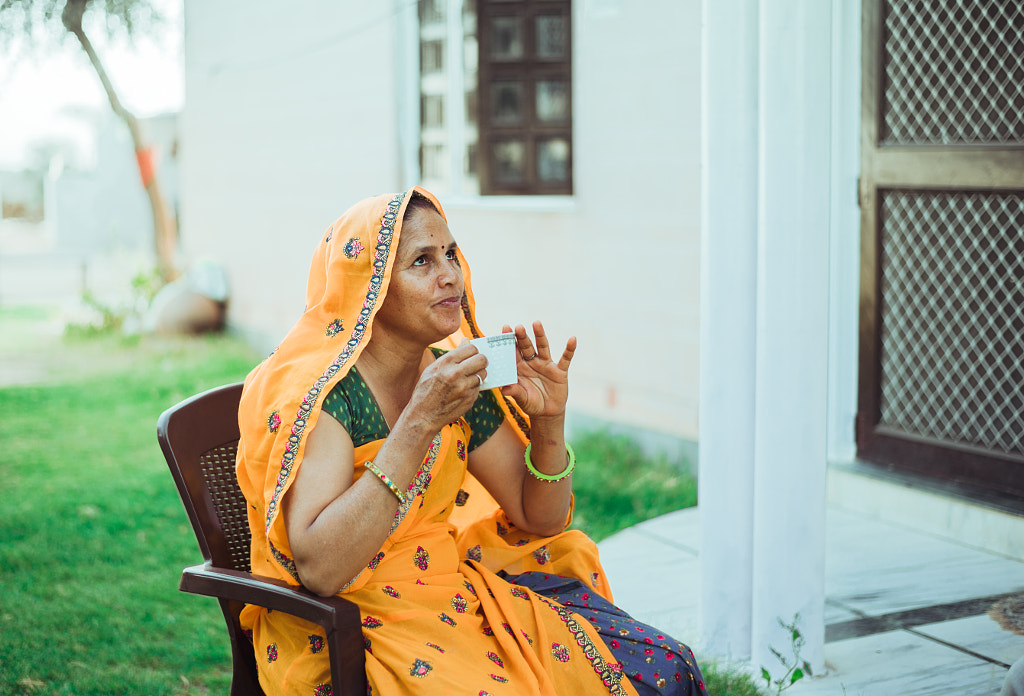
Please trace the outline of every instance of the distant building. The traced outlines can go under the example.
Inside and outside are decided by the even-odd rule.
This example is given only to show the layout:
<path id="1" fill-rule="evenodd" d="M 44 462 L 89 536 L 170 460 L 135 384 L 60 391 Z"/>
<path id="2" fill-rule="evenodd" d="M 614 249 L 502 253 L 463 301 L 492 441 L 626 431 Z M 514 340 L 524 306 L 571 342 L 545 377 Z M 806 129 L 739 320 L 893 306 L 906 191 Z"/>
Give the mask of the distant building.
<path id="1" fill-rule="evenodd" d="M 55 226 L 58 251 L 84 255 L 108 253 L 117 250 L 154 252 L 152 212 L 142 184 L 131 138 L 124 123 L 111 113 L 105 113 L 97 118 L 95 170 L 65 169 L 58 160 L 51 169 L 49 179 L 50 189 L 47 212 Z M 178 114 L 169 114 L 138 120 L 151 145 L 154 161 L 160 174 L 167 172 L 176 179 L 174 167 L 165 165 L 176 157 L 173 151 L 177 136 Z M 176 190 L 177 181 L 168 181 L 170 191 Z"/>
<path id="2" fill-rule="evenodd" d="M 10 172 L 0 171 L 0 202 L 3 219 L 18 219 L 30 222 L 37 222 L 43 219 L 44 205 L 43 173 L 30 171 Z"/>

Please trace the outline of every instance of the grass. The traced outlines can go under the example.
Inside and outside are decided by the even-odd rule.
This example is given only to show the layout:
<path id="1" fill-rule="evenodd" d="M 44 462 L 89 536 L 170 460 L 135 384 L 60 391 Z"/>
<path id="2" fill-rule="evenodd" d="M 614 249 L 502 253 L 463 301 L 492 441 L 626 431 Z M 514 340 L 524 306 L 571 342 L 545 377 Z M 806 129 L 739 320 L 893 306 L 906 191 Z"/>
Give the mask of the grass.
<path id="1" fill-rule="evenodd" d="M 155 440 L 155 421 L 164 408 L 193 393 L 244 376 L 256 360 L 243 346 L 226 339 L 144 342 L 131 347 L 109 337 L 84 344 L 51 346 L 43 352 L 59 361 L 55 383 L 0 389 L 0 442 L 4 443 L 0 466 L 8 506 L 0 520 L 0 588 L 0 694 L 188 694 L 226 693 L 230 680 L 228 643 L 215 601 L 185 595 L 175 590 L 181 567 L 202 560 Z"/>
<path id="2" fill-rule="evenodd" d="M 647 457 L 632 440 L 622 435 L 612 435 L 602 430 L 573 437 L 572 444 L 577 457 L 577 470 L 572 478 L 576 500 L 573 527 L 583 530 L 597 542 L 620 530 L 656 516 L 696 504 L 696 480 L 684 472 L 681 464 L 673 464 L 666 459 Z"/>
<path id="3" fill-rule="evenodd" d="M 712 696 L 764 696 L 760 684 L 754 678 L 741 668 L 730 669 L 715 662 L 701 663 L 702 672 L 709 692 Z"/>
<path id="4" fill-rule="evenodd" d="M 180 568 L 202 559 L 155 440 L 155 421 L 164 408 L 206 388 L 241 379 L 258 360 L 241 342 L 223 337 L 185 340 L 122 339 L 110 334 L 69 341 L 32 332 L 53 315 L 33 311 L 0 309 L 0 358 L 32 362 L 47 376 L 40 383 L 0 388 L 0 468 L 7 506 L 0 523 L 0 694 L 104 694 L 200 695 L 226 693 L 230 682 L 228 642 L 216 602 L 176 591 Z M 695 500 L 694 483 L 667 462 L 646 460 L 628 440 L 596 433 L 574 441 L 578 459 L 576 524 L 597 538 Z M 718 672 L 712 664 L 704 669 L 713 696 L 757 694 L 734 687 L 739 674 Z"/>

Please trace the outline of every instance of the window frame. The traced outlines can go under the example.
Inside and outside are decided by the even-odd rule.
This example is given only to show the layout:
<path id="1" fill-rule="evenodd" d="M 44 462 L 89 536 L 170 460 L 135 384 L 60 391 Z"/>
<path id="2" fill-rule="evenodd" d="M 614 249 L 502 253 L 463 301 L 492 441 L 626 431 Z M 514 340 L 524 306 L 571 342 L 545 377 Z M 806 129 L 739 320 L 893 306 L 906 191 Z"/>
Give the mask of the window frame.
<path id="1" fill-rule="evenodd" d="M 573 185 L 572 13 L 571 0 L 520 0 L 516 2 L 493 0 L 477 0 L 477 33 L 479 49 L 478 85 L 486 85 L 488 90 L 478 89 L 478 109 L 477 118 L 480 183 L 481 195 L 573 195 Z M 491 58 L 492 37 L 487 28 L 490 19 L 514 16 L 522 19 L 524 45 L 522 58 L 507 60 Z M 498 82 L 518 82 L 523 85 L 522 100 L 524 122 L 520 124 L 494 124 L 491 119 L 491 87 Z M 568 118 L 565 122 L 547 123 L 540 122 L 536 114 L 536 84 L 545 77 L 565 81 Z M 525 146 L 525 177 L 521 183 L 504 183 L 494 180 L 491 147 L 496 143 L 522 141 Z M 543 58 L 535 56 L 536 24 L 539 17 L 553 14 L 561 15 L 566 23 L 566 50 L 563 58 Z M 544 141 L 560 138 L 569 143 L 566 180 L 545 182 L 540 179 L 537 165 L 539 145 Z"/>
<path id="2" fill-rule="evenodd" d="M 423 177 L 422 156 L 424 144 L 421 116 L 424 96 L 420 61 L 422 41 L 419 4 L 415 3 L 403 13 L 400 31 L 406 39 L 399 59 L 405 82 L 404 107 L 400 106 L 400 137 L 403 144 L 402 160 L 407 185 L 420 184 L 437 191 L 444 199 L 463 206 L 520 210 L 570 210 L 574 208 L 573 195 L 573 142 L 572 9 L 570 0 L 442 0 L 445 4 L 445 41 L 443 73 L 446 79 L 444 106 L 447 171 L 440 177 L 429 181 Z M 491 66 L 483 66 L 482 16 L 479 12 L 482 6 L 505 6 L 509 9 L 534 7 L 525 17 L 528 46 L 532 48 L 535 17 L 559 9 L 566 22 L 566 58 L 559 60 L 532 60 L 529 77 L 536 80 L 550 74 L 565 81 L 568 118 L 559 124 L 533 124 L 527 136 L 528 175 L 525 184 L 506 186 L 488 186 L 487 157 L 484 145 L 488 138 L 508 137 L 515 130 L 488 128 L 482 125 L 481 114 L 489 109 L 489 90 L 465 91 L 463 11 L 467 2 L 476 4 L 477 84 L 486 84 L 484 74 Z M 566 180 L 548 184 L 539 181 L 535 166 L 537 142 L 550 137 L 563 137 L 568 144 Z M 477 180 L 467 176 L 467 151 L 475 144 L 477 152 Z M 532 84 L 524 89 L 529 118 L 533 120 L 536 98 Z M 476 105 L 476 124 L 467 118 L 473 95 Z"/>

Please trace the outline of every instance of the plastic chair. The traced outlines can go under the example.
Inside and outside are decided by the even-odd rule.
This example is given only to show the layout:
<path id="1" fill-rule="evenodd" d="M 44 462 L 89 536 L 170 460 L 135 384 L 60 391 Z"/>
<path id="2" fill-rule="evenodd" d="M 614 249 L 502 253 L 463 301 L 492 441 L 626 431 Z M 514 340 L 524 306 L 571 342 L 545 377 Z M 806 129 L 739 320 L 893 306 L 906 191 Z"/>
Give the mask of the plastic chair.
<path id="1" fill-rule="evenodd" d="M 258 682 L 254 647 L 239 625 L 239 614 L 244 604 L 254 604 L 300 617 L 324 627 L 331 665 L 333 693 L 338 696 L 366 694 L 365 660 L 359 608 L 341 597 L 320 597 L 303 588 L 250 573 L 250 535 L 245 500 L 236 482 L 235 461 L 239 435 L 237 413 L 242 383 L 215 388 L 190 398 L 165 411 L 158 420 L 158 439 L 206 563 L 184 568 L 179 587 L 181 591 L 218 598 L 231 640 L 233 670 L 231 695 L 264 694 Z"/>

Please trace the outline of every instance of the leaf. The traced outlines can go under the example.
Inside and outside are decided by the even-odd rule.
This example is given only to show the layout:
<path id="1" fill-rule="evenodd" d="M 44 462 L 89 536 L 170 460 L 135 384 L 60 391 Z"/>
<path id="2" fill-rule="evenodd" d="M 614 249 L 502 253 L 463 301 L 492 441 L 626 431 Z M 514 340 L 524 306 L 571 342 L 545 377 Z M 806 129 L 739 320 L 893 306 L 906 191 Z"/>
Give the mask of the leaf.
<path id="1" fill-rule="evenodd" d="M 804 677 L 804 673 L 800 668 L 796 668 L 794 671 L 790 681 L 791 685 L 795 683 Z"/>
<path id="2" fill-rule="evenodd" d="M 761 675 L 762 677 L 766 682 L 769 686 L 771 682 L 771 678 L 770 674 L 766 668 L 762 667 L 761 670 Z"/>
<path id="3" fill-rule="evenodd" d="M 803 665 L 803 671 L 804 671 L 809 675 L 813 676 L 813 672 L 809 663 L 810 662 L 804 661 L 802 667 Z"/>

